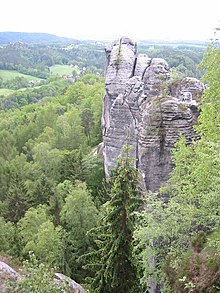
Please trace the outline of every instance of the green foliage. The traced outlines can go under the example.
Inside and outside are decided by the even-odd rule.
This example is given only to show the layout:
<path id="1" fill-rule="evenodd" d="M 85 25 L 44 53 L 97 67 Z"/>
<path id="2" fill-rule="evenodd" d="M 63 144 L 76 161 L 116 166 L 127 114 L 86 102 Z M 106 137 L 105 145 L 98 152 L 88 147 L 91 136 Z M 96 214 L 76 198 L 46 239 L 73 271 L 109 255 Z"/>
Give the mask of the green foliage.
<path id="1" fill-rule="evenodd" d="M 19 279 L 15 282 L 11 282 L 9 285 L 9 292 L 14 293 L 12 292 L 31 293 L 45 293 L 52 292 L 50 293 L 65 292 L 69 292 L 68 285 L 65 283 L 58 283 L 53 280 L 54 276 L 54 270 L 44 264 L 39 262 L 32 252 L 29 254 L 30 260 L 24 261 L 24 268 L 27 274 L 21 279 Z"/>
<path id="2" fill-rule="evenodd" d="M 59 75 L 57 76 L 69 75 L 71 76 L 73 71 L 73 67 L 69 66 L 70 65 L 66 65 L 56 64 L 58 65 L 54 65 L 50 67 L 50 71 L 52 75 Z"/>
<path id="3" fill-rule="evenodd" d="M 69 193 L 65 199 L 60 215 L 61 215 L 61 222 L 67 231 L 66 240 L 70 245 L 66 247 L 65 258 L 66 256 L 66 262 L 71 268 L 71 274 L 78 282 L 83 280 L 87 276 L 87 271 L 82 269 L 82 261 L 80 260 L 80 256 L 88 252 L 90 245 L 90 240 L 87 234 L 89 230 L 95 227 L 98 219 L 98 211 L 95 206 L 93 202 L 90 194 L 86 187 L 86 184 L 79 181 L 77 181 L 74 187 L 69 192 Z"/>
<path id="4" fill-rule="evenodd" d="M 2 217 L 0 217 L 0 238 L 1 240 L 0 245 L 0 249 L 1 253 L 14 254 L 13 248 L 15 239 L 15 226 L 10 222 L 6 222 L 4 218 Z"/>
<path id="5" fill-rule="evenodd" d="M 200 78 L 204 73 L 202 69 L 197 67 L 201 61 L 206 50 L 206 45 L 204 44 L 200 46 L 188 45 L 175 44 L 175 46 L 163 44 L 146 45 L 141 42 L 139 45 L 139 51 L 146 54 L 152 58 L 164 58 L 168 63 L 172 70 L 173 70 L 184 76 L 188 76 L 193 77 Z"/>
<path id="6" fill-rule="evenodd" d="M 56 144 L 59 149 L 65 149 L 70 150 L 78 148 L 83 145 L 85 141 L 85 137 L 83 132 L 83 128 L 81 124 L 81 121 L 79 112 L 77 108 L 73 107 L 71 107 L 68 112 L 63 115 L 58 117 L 56 126 L 57 138 Z"/>
<path id="7" fill-rule="evenodd" d="M 53 222 L 55 226 L 57 226 L 61 224 L 60 215 L 60 213 L 65 202 L 65 199 L 69 193 L 73 190 L 74 187 L 72 182 L 69 180 L 64 180 L 63 182 L 54 187 L 53 194 L 50 198 L 49 203 L 49 209 L 50 213 L 53 217 Z"/>
<path id="8" fill-rule="evenodd" d="M 40 262 L 50 265 L 54 265 L 59 266 L 63 259 L 62 242 L 62 231 L 61 227 L 55 227 L 50 219 L 47 214 L 46 206 L 39 206 L 36 208 L 31 208 L 26 212 L 24 217 L 20 220 L 18 224 L 19 236 L 21 237 L 23 245 L 22 254 L 24 256 L 28 256 L 29 251 L 33 251 L 36 256 Z"/>
<path id="9" fill-rule="evenodd" d="M 10 134 L 10 132 L 6 130 L 2 130 L 0 134 L 0 142 L 1 140 L 0 146 L 0 150 L 1 156 L 4 160 L 8 160 L 8 161 L 14 158 L 16 154 L 17 154 L 16 149 L 14 145 L 15 144 L 15 140 L 12 134 Z"/>
<path id="10" fill-rule="evenodd" d="M 202 231 L 207 232 L 212 231 L 219 226 L 219 179 L 216 172 L 219 165 L 213 164 L 213 152 L 210 152 L 208 145 L 204 142 L 202 138 L 191 146 L 186 146 L 184 137 L 177 143 L 177 147 L 174 153 L 175 167 L 172 173 L 170 184 L 164 189 L 160 191 L 165 194 L 162 198 L 157 195 L 149 195 L 146 200 L 146 210 L 140 215 L 142 226 L 136 231 L 137 249 L 142 250 L 141 259 L 144 264 L 144 269 L 143 282 L 147 282 L 148 287 L 152 276 L 160 283 L 166 276 L 164 273 L 166 266 L 167 257 L 172 259 L 172 265 L 177 273 L 181 265 L 177 266 L 181 254 L 188 250 L 193 242 L 193 246 L 199 251 L 202 247 L 193 239 Z M 157 267 L 148 265 L 153 258 Z"/>
<path id="11" fill-rule="evenodd" d="M 26 191 L 25 182 L 29 176 L 28 171 L 28 167 L 29 165 L 27 161 L 25 156 L 22 154 L 18 155 L 10 161 L 6 162 L 5 167 L 2 171 L 3 171 L 3 182 L 4 184 L 2 190 L 1 198 L 5 205 L 5 209 L 3 211 L 3 216 L 7 219 L 16 223 L 24 214 L 29 205 Z"/>
<path id="12" fill-rule="evenodd" d="M 67 92 L 64 96 L 59 96 L 54 99 L 46 98 L 42 99 L 38 104 L 30 104 L 18 110 L 0 111 L 0 136 L 1 140 L 0 147 L 1 152 L 0 161 L 0 197 L 1 203 L 0 214 L 11 221 L 16 222 L 23 216 L 26 210 L 32 206 L 36 206 L 40 204 L 49 204 L 51 198 L 53 197 L 56 186 L 66 180 L 85 180 L 85 174 L 88 174 L 87 178 L 95 198 L 95 189 L 99 184 L 94 173 L 96 172 L 100 179 L 104 174 L 95 169 L 95 163 L 93 168 L 83 163 L 84 156 L 91 150 L 82 124 L 82 114 L 85 108 L 93 115 L 93 127 L 90 127 L 90 145 L 99 143 L 101 138 L 101 113 L 102 105 L 103 85 L 97 77 L 88 76 L 88 83 L 76 82 Z M 70 104 L 72 98 L 74 105 Z M 59 216 L 55 216 L 59 222 Z M 94 184 L 90 181 L 94 179 Z"/>
<path id="13" fill-rule="evenodd" d="M 33 148 L 32 153 L 36 168 L 45 174 L 47 179 L 56 180 L 54 181 L 59 181 L 60 174 L 59 170 L 60 170 L 63 159 L 63 155 L 61 151 L 55 148 L 52 149 L 50 144 L 49 144 L 45 142 L 42 142 L 38 144 L 36 143 Z"/>
<path id="14" fill-rule="evenodd" d="M 35 238 L 39 228 L 41 224 L 47 222 L 48 218 L 47 212 L 46 211 L 46 207 L 42 205 L 43 206 L 39 206 L 36 208 L 31 208 L 25 213 L 25 217 L 24 217 L 20 220 L 18 224 L 19 232 L 24 242 L 26 243 L 30 241 L 34 238 Z"/>
<path id="15" fill-rule="evenodd" d="M 211 260 L 204 263 L 216 268 L 216 259 L 213 253 L 219 252 L 219 239 L 218 235 L 219 215 L 219 92 L 219 47 L 211 47 L 205 55 L 203 65 L 206 69 L 204 80 L 208 84 L 201 108 L 200 122 L 196 127 L 201 139 L 190 146 L 186 145 L 184 138 L 180 139 L 173 154 L 175 166 L 168 187 L 161 191 L 160 198 L 152 193 L 147 196 L 145 207 L 139 217 L 139 223 L 135 222 L 134 213 L 140 205 L 137 172 L 131 168 L 128 156 L 121 159 L 108 181 L 103 185 L 104 172 L 102 160 L 95 155 L 95 147 L 102 141 L 101 126 L 102 98 L 104 94 L 104 82 L 100 75 L 103 71 L 104 59 L 103 45 L 85 42 L 74 45 L 53 44 L 27 45 L 20 43 L 9 44 L 0 48 L 0 68 L 3 75 L 0 79 L 0 87 L 15 88 L 27 87 L 25 89 L 12 91 L 0 98 L 0 205 L 1 251 L 25 258 L 31 249 L 42 264 L 37 264 L 31 255 L 29 276 L 18 285 L 21 292 L 36 292 L 58 292 L 50 282 L 52 274 L 47 265 L 56 265 L 66 274 L 79 282 L 84 282 L 87 276 L 91 276 L 94 292 L 143 292 L 151 281 L 157 280 L 165 289 L 167 284 L 173 286 L 171 275 L 184 281 L 177 282 L 182 291 L 194 289 L 195 282 L 189 274 L 193 253 L 189 252 L 192 242 L 203 259 L 205 249 L 210 249 L 206 256 Z M 196 67 L 202 57 L 204 49 L 195 47 L 169 48 L 155 46 L 153 51 L 150 47 L 147 53 L 152 57 L 164 57 L 173 69 L 173 79 L 186 75 L 199 77 L 204 69 L 198 71 Z M 76 78 L 74 83 L 70 80 L 53 76 L 54 70 L 61 75 L 61 69 L 75 71 L 68 73 Z M 201 231 L 210 239 L 204 245 L 198 236 Z M 40 84 L 27 84 L 28 79 L 41 80 Z M 142 289 L 138 285 L 138 272 L 142 275 Z M 119 48 L 116 64 L 119 69 L 121 48 Z M 141 264 L 137 273 L 137 263 Z M 10 81 L 5 80 L 8 73 Z M 135 233 L 133 227 L 138 224 Z M 85 261 L 88 256 L 90 262 Z"/>
<path id="16" fill-rule="evenodd" d="M 92 147 L 96 146 L 101 140 L 101 123 L 102 99 L 104 92 L 103 79 L 97 75 L 89 74 L 80 78 L 74 84 L 69 80 L 58 78 L 47 79 L 44 84 L 30 88 L 15 91 L 6 97 L 1 97 L 0 107 L 0 224 L 2 233 L 0 249 L 4 253 L 8 253 L 21 259 L 28 258 L 29 251 L 33 251 L 41 264 L 33 272 L 36 276 L 44 271 L 47 266 L 56 265 L 64 273 L 83 283 L 90 271 L 82 268 L 81 255 L 87 253 L 91 247 L 91 241 L 86 232 L 96 226 L 98 218 L 98 190 L 104 176 L 102 160 L 97 158 L 92 152 Z M 22 71 L 35 71 L 34 76 L 39 74 L 38 68 L 27 69 L 23 63 L 25 59 L 24 53 L 30 53 L 31 48 L 11 46 L 8 52 L 14 52 L 14 59 L 11 65 L 0 63 L 1 68 Z M 25 282 L 19 285 L 20 292 L 32 292 L 28 285 L 32 286 L 34 292 L 45 292 L 40 289 L 40 280 L 30 276 Z M 36 68 L 40 64 L 49 62 L 48 56 L 40 56 L 40 51 L 36 50 L 35 55 Z M 70 59 L 62 59 L 69 55 L 62 49 L 59 56 L 50 55 L 52 59 L 62 57 L 59 62 L 64 63 Z M 17 78 L 18 86 L 22 86 L 23 80 Z M 4 51 L 0 58 L 6 58 Z M 12 79 L 11 86 L 17 85 Z M 45 53 L 47 49 L 41 49 L 41 53 Z M 44 68 L 40 70 L 44 75 Z M 96 206 L 92 200 L 96 199 Z M 81 73 L 82 69 L 76 66 Z M 4 81 L 0 79 L 1 86 Z M 21 65 L 17 64 L 18 59 Z M 87 67 L 83 72 L 87 72 Z"/>
<path id="17" fill-rule="evenodd" d="M 88 141 L 89 146 L 91 142 L 91 132 L 94 126 L 94 116 L 92 110 L 88 108 L 84 108 L 81 115 L 81 122 L 84 132 L 87 137 Z"/>
<path id="18" fill-rule="evenodd" d="M 4 98 L 2 97 L 7 96 L 13 93 L 14 91 L 15 90 L 4 88 L 0 88 L 0 98 Z"/>
<path id="19" fill-rule="evenodd" d="M 2 110 L 6 110 L 16 108 L 20 108 L 31 103 L 35 103 L 45 97 L 55 97 L 56 95 L 63 94 L 67 86 L 71 84 L 71 81 L 64 79 L 59 78 L 61 79 L 54 80 L 50 80 L 45 84 L 31 88 L 27 88 L 20 90 L 15 91 L 0 100 L 0 109 Z"/>
<path id="20" fill-rule="evenodd" d="M 59 226 L 55 227 L 53 223 L 49 220 L 48 221 L 41 224 L 38 230 L 37 237 L 37 238 L 34 243 L 29 242 L 24 249 L 25 254 L 25 250 L 34 251 L 34 252 L 40 261 L 45 263 L 49 265 L 55 265 L 59 268 L 62 264 L 63 260 L 63 253 L 62 230 L 61 226 Z"/>
<path id="21" fill-rule="evenodd" d="M 83 234 L 85 236 L 86 232 L 92 228 L 95 224 L 97 220 L 97 211 L 93 203 L 89 193 L 86 188 L 86 184 L 81 182 L 77 181 L 74 188 L 70 192 L 65 199 L 65 203 L 61 211 L 61 219 L 65 224 L 65 226 L 77 235 Z"/>
<path id="22" fill-rule="evenodd" d="M 121 59 L 121 39 L 120 42 L 117 54 L 116 63 L 116 70 L 118 71 L 120 67 Z"/>
<path id="23" fill-rule="evenodd" d="M 213 44 L 208 49 L 200 66 L 206 70 L 206 72 L 203 78 L 203 81 L 208 84 L 203 97 L 202 109 L 201 114 L 199 118 L 200 123 L 198 126 L 198 131 L 209 139 L 214 140 L 212 141 L 217 142 L 218 138 L 219 120 L 219 115 L 218 110 L 219 112 L 220 94 L 220 89 L 218 81 L 220 77 L 219 62 L 220 64 L 220 51 L 218 46 Z"/>
<path id="24" fill-rule="evenodd" d="M 211 248 L 215 248 L 213 249 L 216 250 L 220 255 L 220 229 L 218 226 L 212 233 L 207 235 L 208 242 L 208 246 Z"/>
<path id="25" fill-rule="evenodd" d="M 84 175 L 85 181 L 89 190 L 91 191 L 91 195 L 94 202 L 97 207 L 99 207 L 107 201 L 107 197 L 103 189 L 104 187 L 105 182 L 104 177 L 105 177 L 104 170 L 104 164 L 103 159 L 93 154 L 91 156 L 91 154 L 86 157 L 85 157 L 83 162 L 84 164 Z"/>
<path id="26" fill-rule="evenodd" d="M 101 81 L 102 79 L 99 75 L 90 74 L 86 74 L 82 76 L 78 79 L 78 80 L 86 84 L 93 85 L 97 84 L 96 83 Z M 103 82 L 104 82 L 104 78 L 103 77 Z"/>
<path id="27" fill-rule="evenodd" d="M 119 159 L 116 169 L 112 173 L 110 180 L 110 200 L 104 205 L 103 216 L 98 227 L 92 231 L 92 232 L 96 246 L 96 250 L 92 253 L 88 255 L 92 260 L 90 266 L 94 266 L 95 277 L 92 278 L 92 283 L 91 285 L 95 292 L 136 292 L 137 288 L 137 275 L 135 259 L 134 259 L 132 251 L 132 245 L 134 225 L 134 212 L 140 205 L 142 201 L 139 198 L 140 194 L 138 190 L 138 176 L 137 171 L 130 166 L 131 163 L 127 153 L 127 157 Z"/>
<path id="28" fill-rule="evenodd" d="M 192 244 L 192 249 L 187 252 L 182 254 L 178 261 L 174 264 L 174 257 L 167 258 L 166 266 L 164 268 L 167 276 L 172 287 L 175 292 L 205 292 L 216 293 L 216 289 L 220 284 L 220 254 L 216 253 L 216 251 L 210 248 L 208 239 L 204 239 L 204 235 L 199 234 L 193 241 Z"/>
<path id="29" fill-rule="evenodd" d="M 201 112 L 196 130 L 200 139 L 195 141 L 190 145 L 186 145 L 185 137 L 180 137 L 173 152 L 173 160 L 175 165 L 168 185 L 160 191 L 160 195 L 147 195 L 145 211 L 140 216 L 140 222 L 135 233 L 137 252 L 142 262 L 143 276 L 142 282 L 149 286 L 152 279 L 156 281 L 161 290 L 180 292 L 216 292 L 213 286 L 218 285 L 218 275 L 209 267 L 208 260 L 218 261 L 219 237 L 209 244 L 213 243 L 213 251 L 206 252 L 203 244 L 210 233 L 217 230 L 220 224 L 220 212 L 219 208 L 220 196 L 219 190 L 220 186 L 219 141 L 219 101 L 220 95 L 219 88 L 219 76 L 220 51 L 218 47 L 212 47 L 207 50 L 202 64 L 206 70 L 204 78 L 208 84 L 200 108 Z M 195 258 L 196 256 L 201 265 L 196 266 Z M 190 253 L 191 244 L 194 250 Z M 203 281 L 206 277 L 208 281 Z M 183 280 L 178 283 L 178 279 Z"/>
<path id="30" fill-rule="evenodd" d="M 0 87 L 7 88 L 7 89 L 16 90 L 24 88 L 29 88 L 35 86 L 33 85 L 38 86 L 42 84 L 43 84 L 43 80 L 30 75 L 19 73 L 18 71 L 12 70 L 0 70 Z"/>
<path id="31" fill-rule="evenodd" d="M 67 74 L 72 73 L 73 68 L 68 65 L 75 65 L 79 74 L 88 73 L 103 73 L 105 57 L 103 44 L 94 44 L 90 42 L 83 42 L 79 45 L 66 45 L 62 43 L 51 43 L 45 44 L 41 43 L 35 44 L 24 44 L 20 42 L 16 43 L 11 43 L 1 47 L 0 50 L 0 69 L 5 70 L 15 70 L 20 73 L 33 75 L 33 76 L 41 78 L 48 78 L 50 75 L 49 67 L 53 73 L 58 70 L 63 70 L 65 65 L 65 71 L 61 74 Z"/>
<path id="32" fill-rule="evenodd" d="M 62 175 L 61 181 L 68 180 L 72 181 L 73 183 L 75 180 L 79 180 L 84 181 L 85 179 L 85 170 L 83 162 L 83 155 L 81 150 L 80 149 L 76 149 L 71 151 L 66 151 L 64 152 L 64 156 L 61 167 L 61 177 Z"/>

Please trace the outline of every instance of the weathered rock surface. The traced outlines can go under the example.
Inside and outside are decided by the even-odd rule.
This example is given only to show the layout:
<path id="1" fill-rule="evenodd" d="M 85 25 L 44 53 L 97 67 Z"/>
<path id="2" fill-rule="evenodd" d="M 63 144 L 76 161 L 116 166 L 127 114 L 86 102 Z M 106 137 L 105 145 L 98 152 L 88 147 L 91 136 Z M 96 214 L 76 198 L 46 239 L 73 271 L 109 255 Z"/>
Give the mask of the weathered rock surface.
<path id="1" fill-rule="evenodd" d="M 4 262 L 0 261 L 0 292 L 3 293 L 7 293 L 9 292 L 7 284 L 8 281 L 12 281 L 11 282 L 19 280 L 25 277 L 26 276 L 22 276 L 11 267 L 7 264 Z M 55 272 L 53 281 L 56 283 L 65 282 L 68 284 L 69 290 L 68 292 L 77 293 L 84 293 L 85 291 L 83 287 L 70 278 L 60 273 L 56 273 Z"/>
<path id="2" fill-rule="evenodd" d="M 204 86 L 200 81 L 194 78 L 186 78 L 170 83 L 170 70 L 169 66 L 165 60 L 160 58 L 150 58 L 144 54 L 137 55 L 137 44 L 128 38 L 121 38 L 106 49 L 107 63 L 105 77 L 105 85 L 106 93 L 104 98 L 102 122 L 103 132 L 103 151 L 106 175 L 108 175 L 111 168 L 115 167 L 117 157 L 122 154 L 124 144 L 132 146 L 130 156 L 134 158 L 134 166 L 139 170 L 144 187 L 148 190 L 155 191 L 167 181 L 172 168 L 171 151 L 181 132 L 186 138 L 189 144 L 195 136 L 193 126 L 198 116 L 198 111 L 197 106 L 203 90 Z"/>
<path id="3" fill-rule="evenodd" d="M 7 286 L 6 283 L 8 281 L 17 281 L 15 280 L 21 279 L 21 275 L 15 271 L 15 270 L 5 263 L 1 261 L 0 262 L 0 291 L 1 293 L 5 293 L 8 292 Z"/>
<path id="4" fill-rule="evenodd" d="M 68 284 L 70 291 L 70 293 L 84 293 L 85 291 L 83 287 L 76 282 L 70 278 L 60 273 L 55 273 L 54 280 L 55 281 L 59 283 L 60 282 L 66 282 Z"/>

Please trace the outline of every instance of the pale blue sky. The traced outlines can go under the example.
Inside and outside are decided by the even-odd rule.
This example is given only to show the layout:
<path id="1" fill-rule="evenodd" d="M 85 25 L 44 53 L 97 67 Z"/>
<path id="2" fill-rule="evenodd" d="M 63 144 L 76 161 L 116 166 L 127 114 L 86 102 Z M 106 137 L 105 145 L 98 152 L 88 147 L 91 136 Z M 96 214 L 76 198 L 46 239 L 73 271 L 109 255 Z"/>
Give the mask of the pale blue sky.
<path id="1" fill-rule="evenodd" d="M 0 31 L 14 31 L 43 32 L 80 39 L 104 39 L 109 40 L 116 39 L 122 36 L 127 36 L 137 40 L 144 39 L 189 39 L 206 40 L 212 38 L 214 28 L 219 25 L 220 15 L 220 0 L 150 0 L 76 0 L 39 0 L 35 1 L 29 0 L 1 0 Z"/>

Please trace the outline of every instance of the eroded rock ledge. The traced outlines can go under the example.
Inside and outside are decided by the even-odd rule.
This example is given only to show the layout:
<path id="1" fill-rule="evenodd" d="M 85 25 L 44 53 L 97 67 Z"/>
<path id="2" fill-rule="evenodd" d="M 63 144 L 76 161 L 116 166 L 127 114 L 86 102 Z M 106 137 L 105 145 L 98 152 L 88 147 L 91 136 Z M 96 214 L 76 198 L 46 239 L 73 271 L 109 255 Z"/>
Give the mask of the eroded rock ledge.
<path id="1" fill-rule="evenodd" d="M 0 261 L 0 292 L 3 293 L 8 293 L 13 291 L 8 287 L 8 282 L 13 282 L 21 280 L 27 276 L 23 275 L 20 274 L 7 264 L 4 262 Z M 84 288 L 73 280 L 66 276 L 60 273 L 55 273 L 54 276 L 53 280 L 54 284 L 59 284 L 64 282 L 68 285 L 70 293 L 84 293 L 86 292 Z M 60 292 L 59 286 L 57 289 L 58 291 L 56 292 Z"/>
<path id="2" fill-rule="evenodd" d="M 117 157 L 122 154 L 124 145 L 127 144 L 131 146 L 131 155 L 134 159 L 134 166 L 139 170 L 143 186 L 148 190 L 155 191 L 167 181 L 172 168 L 171 151 L 181 132 L 186 138 L 189 144 L 195 136 L 193 125 L 197 119 L 198 115 L 198 110 L 197 108 L 204 86 L 199 80 L 187 77 L 174 82 L 170 82 L 170 69 L 168 64 L 164 59 L 158 58 L 151 59 L 145 54 L 137 54 L 137 44 L 128 38 L 124 37 L 114 43 L 106 49 L 107 63 L 105 77 L 105 85 L 106 93 L 104 98 L 102 123 L 103 131 L 103 151 L 106 176 L 111 168 L 115 167 Z"/>

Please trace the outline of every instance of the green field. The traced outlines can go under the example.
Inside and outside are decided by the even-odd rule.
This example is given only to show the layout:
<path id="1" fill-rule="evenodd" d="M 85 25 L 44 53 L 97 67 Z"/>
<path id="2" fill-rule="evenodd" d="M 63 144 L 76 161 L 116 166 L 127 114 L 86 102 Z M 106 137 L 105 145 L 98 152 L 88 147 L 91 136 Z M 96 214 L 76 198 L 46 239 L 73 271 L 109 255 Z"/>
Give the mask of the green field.
<path id="1" fill-rule="evenodd" d="M 62 76 L 67 74 L 68 75 L 72 75 L 73 71 L 77 70 L 73 67 L 68 66 L 70 65 L 54 65 L 50 67 L 50 71 L 52 75 L 57 75 Z"/>
<path id="2" fill-rule="evenodd" d="M 0 97 L 2 95 L 6 96 L 14 92 L 14 90 L 4 88 L 0 88 Z"/>
<path id="3" fill-rule="evenodd" d="M 0 76 L 3 80 L 4 83 L 5 81 L 13 79 L 17 77 L 24 77 L 28 80 L 40 80 L 42 79 L 33 76 L 20 73 L 14 70 L 0 70 Z"/>

